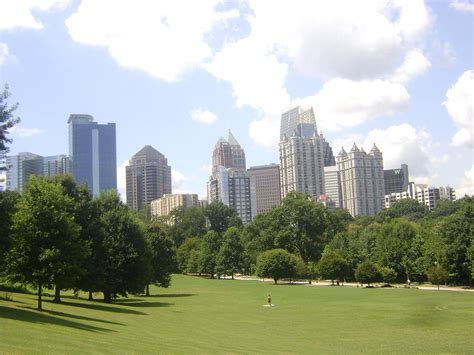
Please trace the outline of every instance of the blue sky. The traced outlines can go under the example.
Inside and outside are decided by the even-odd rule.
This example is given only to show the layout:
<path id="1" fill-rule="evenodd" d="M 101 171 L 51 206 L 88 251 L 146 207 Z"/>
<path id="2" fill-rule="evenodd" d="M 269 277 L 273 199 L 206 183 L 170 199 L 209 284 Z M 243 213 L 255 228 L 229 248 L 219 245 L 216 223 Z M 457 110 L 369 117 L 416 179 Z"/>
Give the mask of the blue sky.
<path id="1" fill-rule="evenodd" d="M 70 113 L 89 113 L 100 123 L 116 122 L 119 187 L 124 194 L 123 172 L 126 161 L 148 143 L 166 155 L 173 170 L 174 192 L 194 192 L 204 197 L 214 143 L 230 128 L 245 150 L 248 166 L 278 162 L 279 119 L 282 112 L 296 105 L 313 106 L 318 125 L 337 153 L 342 146 L 349 147 L 355 142 L 367 149 L 375 142 L 383 152 L 385 168 L 395 168 L 406 162 L 414 182 L 454 186 L 460 195 L 474 192 L 473 118 L 474 112 L 474 3 L 466 1 L 436 1 L 404 0 L 370 1 L 250 0 L 246 1 L 186 0 L 161 1 L 143 0 L 0 0 L 0 84 L 9 83 L 12 101 L 21 103 L 17 113 L 23 121 L 11 132 L 11 154 L 27 151 L 43 155 L 68 154 L 67 118 Z"/>

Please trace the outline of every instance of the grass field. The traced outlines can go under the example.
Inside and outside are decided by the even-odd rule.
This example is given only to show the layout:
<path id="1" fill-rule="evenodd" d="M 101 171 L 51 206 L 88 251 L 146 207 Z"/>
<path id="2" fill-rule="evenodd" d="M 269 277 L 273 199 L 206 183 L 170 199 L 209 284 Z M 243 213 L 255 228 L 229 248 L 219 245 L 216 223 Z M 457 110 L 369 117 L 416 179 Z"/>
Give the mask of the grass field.
<path id="1" fill-rule="evenodd" d="M 45 312 L 35 312 L 36 300 L 35 295 L 11 294 L 14 302 L 0 300 L 0 353 L 82 353 L 86 352 L 113 353 L 142 353 L 161 352 L 192 353 L 200 352 L 267 353 L 380 353 L 385 352 L 416 353 L 474 353 L 474 293 L 425 291 L 413 289 L 371 289 L 344 287 L 315 287 L 299 285 L 276 285 L 254 281 L 210 280 L 197 277 L 175 275 L 170 289 L 152 288 L 152 297 L 128 297 L 110 305 L 98 301 L 90 302 L 79 298 L 65 297 L 60 305 L 44 301 Z M 264 307 L 267 293 L 271 293 L 275 307 Z"/>

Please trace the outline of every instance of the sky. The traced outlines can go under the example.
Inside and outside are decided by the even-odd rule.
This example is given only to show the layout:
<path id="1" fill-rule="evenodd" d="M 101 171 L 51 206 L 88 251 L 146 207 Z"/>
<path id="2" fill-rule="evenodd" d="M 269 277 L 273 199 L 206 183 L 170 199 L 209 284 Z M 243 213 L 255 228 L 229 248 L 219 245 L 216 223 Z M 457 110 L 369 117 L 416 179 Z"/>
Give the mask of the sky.
<path id="1" fill-rule="evenodd" d="M 195 193 L 205 197 L 214 143 L 230 129 L 245 151 L 248 167 L 278 162 L 278 144 L 281 113 L 299 105 L 314 108 L 318 129 L 330 143 L 336 155 L 344 147 L 349 150 L 354 143 L 369 150 L 375 142 L 384 155 L 384 168 L 389 169 L 408 163 L 411 181 L 437 186 L 448 185 L 456 188 L 458 197 L 474 193 L 474 2 L 466 0 L 425 1 L 421 0 L 333 1 L 295 0 L 228 0 L 0 0 L 0 85 L 8 83 L 11 94 L 10 103 L 19 102 L 17 113 L 22 122 L 11 130 L 11 154 L 30 152 L 42 155 L 68 154 L 68 116 L 72 113 L 92 114 L 98 123 L 115 122 L 117 131 L 118 188 L 125 195 L 125 168 L 129 159 L 145 145 L 151 145 L 165 155 L 172 169 L 173 193 Z"/>

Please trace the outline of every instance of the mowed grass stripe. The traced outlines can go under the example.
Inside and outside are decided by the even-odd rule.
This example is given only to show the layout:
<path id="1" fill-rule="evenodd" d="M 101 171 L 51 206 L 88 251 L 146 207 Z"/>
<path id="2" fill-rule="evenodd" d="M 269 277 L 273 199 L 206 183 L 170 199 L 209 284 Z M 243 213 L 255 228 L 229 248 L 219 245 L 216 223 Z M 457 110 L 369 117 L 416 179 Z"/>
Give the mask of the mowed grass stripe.
<path id="1" fill-rule="evenodd" d="M 405 353 L 474 352 L 474 294 L 466 292 L 441 292 L 410 289 L 371 289 L 344 287 L 316 287 L 301 285 L 276 285 L 254 281 L 211 280 L 198 277 L 175 275 L 169 289 L 151 288 L 152 296 L 121 298 L 111 305 L 68 297 L 63 298 L 64 304 L 44 303 L 45 312 L 35 312 L 36 299 L 34 295 L 12 294 L 16 302 L 0 301 L 0 352 L 41 353 L 150 353 L 162 352 L 187 353 L 206 352 L 315 353 L 373 353 L 388 352 Z M 274 307 L 263 307 L 268 293 L 272 294 Z"/>

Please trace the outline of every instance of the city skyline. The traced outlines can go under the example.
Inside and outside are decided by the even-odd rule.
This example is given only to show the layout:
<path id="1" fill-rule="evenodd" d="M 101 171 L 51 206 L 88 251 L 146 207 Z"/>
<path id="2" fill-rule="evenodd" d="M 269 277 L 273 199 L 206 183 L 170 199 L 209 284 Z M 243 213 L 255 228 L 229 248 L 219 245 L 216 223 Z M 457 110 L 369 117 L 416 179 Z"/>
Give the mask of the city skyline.
<path id="1" fill-rule="evenodd" d="M 138 9 L 122 0 L 111 14 L 106 3 L 61 0 L 35 7 L 34 1 L 24 7 L 13 1 L 0 4 L 0 26 L 0 84 L 9 83 L 12 94 L 10 102 L 20 102 L 17 114 L 23 119 L 12 131 L 11 155 L 30 151 L 43 156 L 67 153 L 67 127 L 64 123 L 70 113 L 81 112 L 95 116 L 99 122 L 116 122 L 117 128 L 118 188 L 125 195 L 125 167 L 130 156 L 146 144 L 152 145 L 165 155 L 173 168 L 173 191 L 196 193 L 205 197 L 214 140 L 230 127 L 246 152 L 247 167 L 278 162 L 279 119 L 282 113 L 298 105 L 313 107 L 318 127 L 335 152 L 354 143 L 368 151 L 374 142 L 384 152 L 384 169 L 395 169 L 405 162 L 410 168 L 411 180 L 436 186 L 449 185 L 455 188 L 459 199 L 465 193 L 472 193 L 473 162 L 472 145 L 473 59 L 472 6 L 459 6 L 460 1 L 438 2 L 429 1 L 364 3 L 340 2 L 336 5 L 308 2 L 294 3 L 281 1 L 270 4 L 254 2 L 205 2 L 199 6 L 186 2 L 194 16 L 186 18 L 179 9 L 181 5 L 159 6 L 151 2 Z M 149 22 L 148 12 L 166 20 L 162 23 Z M 129 23 L 116 27 L 122 14 L 127 14 Z M 288 27 L 284 31 L 277 31 L 283 18 Z M 330 25 L 321 20 L 325 15 L 333 18 Z M 344 33 L 343 28 L 353 28 L 352 32 Z"/>

